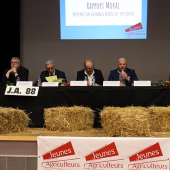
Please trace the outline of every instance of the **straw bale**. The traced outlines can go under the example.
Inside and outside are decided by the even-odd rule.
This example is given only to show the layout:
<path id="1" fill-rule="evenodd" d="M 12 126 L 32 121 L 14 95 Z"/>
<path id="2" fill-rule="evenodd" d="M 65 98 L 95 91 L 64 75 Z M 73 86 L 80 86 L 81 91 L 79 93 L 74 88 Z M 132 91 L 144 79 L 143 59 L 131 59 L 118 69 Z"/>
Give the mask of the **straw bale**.
<path id="1" fill-rule="evenodd" d="M 0 134 L 16 133 L 16 132 L 24 130 L 24 128 L 28 126 L 30 120 L 28 116 L 23 110 L 11 108 L 6 108 L 0 107 Z"/>
<path id="2" fill-rule="evenodd" d="M 45 125 L 47 129 L 53 131 L 57 130 L 62 131 L 74 131 L 87 130 L 92 129 L 94 120 L 94 114 L 92 110 L 90 108 L 86 107 L 78 106 L 69 107 L 63 106 L 65 107 L 56 107 L 52 108 L 44 109 L 44 113 Z"/>
<path id="3" fill-rule="evenodd" d="M 149 112 L 149 119 L 151 126 L 151 130 L 152 130 L 156 132 L 165 132 L 170 131 L 170 126 L 169 121 L 170 123 L 170 106 L 166 107 L 155 107 L 153 106 L 148 108 Z"/>
<path id="4" fill-rule="evenodd" d="M 142 107 L 135 107 L 131 106 L 131 107 L 122 108 L 116 107 L 104 107 L 103 111 L 100 112 L 101 118 L 101 124 L 105 132 L 108 133 L 108 136 L 123 137 L 139 137 L 150 136 L 149 122 L 148 119 L 149 115 L 147 109 Z"/>

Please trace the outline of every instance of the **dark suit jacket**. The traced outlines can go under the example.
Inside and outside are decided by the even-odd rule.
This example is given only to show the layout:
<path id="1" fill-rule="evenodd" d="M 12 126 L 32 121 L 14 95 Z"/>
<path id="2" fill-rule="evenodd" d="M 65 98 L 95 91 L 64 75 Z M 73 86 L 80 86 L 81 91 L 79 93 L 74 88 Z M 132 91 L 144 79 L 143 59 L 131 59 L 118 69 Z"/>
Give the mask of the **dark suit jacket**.
<path id="1" fill-rule="evenodd" d="M 100 84 L 98 85 L 103 85 L 104 78 L 103 77 L 101 70 L 95 69 L 94 70 L 95 74 L 94 72 L 95 79 L 95 83 Z M 82 70 L 77 72 L 77 79 L 75 80 L 79 80 L 83 81 L 85 77 L 86 76 L 88 76 L 84 73 L 84 69 Z"/>
<path id="2" fill-rule="evenodd" d="M 133 80 L 138 80 L 137 76 L 135 72 L 135 70 L 127 68 L 126 72 L 128 76 L 129 78 L 130 76 L 130 82 L 129 82 L 126 80 L 125 79 L 126 86 L 131 86 L 131 84 L 135 81 Z M 109 76 L 108 81 L 119 81 L 119 72 L 118 74 L 117 69 L 110 71 L 110 75 Z"/>
<path id="3" fill-rule="evenodd" d="M 11 74 L 10 74 L 9 78 L 6 77 L 6 73 L 12 68 L 6 68 L 4 71 L 3 76 L 1 82 L 1 86 L 6 86 L 7 81 L 10 81 L 10 83 L 14 83 L 15 86 L 16 84 L 16 80 L 18 76 L 20 79 L 20 81 L 28 81 L 29 71 L 29 70 L 21 66 L 20 65 L 17 71 L 18 75 L 16 78 L 15 75 Z"/>
<path id="4" fill-rule="evenodd" d="M 46 81 L 45 77 L 49 77 L 49 73 L 46 69 L 46 71 L 42 71 L 40 75 L 41 81 L 42 82 L 47 82 L 47 79 Z M 55 69 L 55 75 L 57 75 L 57 78 L 61 78 L 66 79 L 65 73 L 59 70 Z M 37 86 L 37 83 L 38 79 L 34 84 L 34 86 Z"/>

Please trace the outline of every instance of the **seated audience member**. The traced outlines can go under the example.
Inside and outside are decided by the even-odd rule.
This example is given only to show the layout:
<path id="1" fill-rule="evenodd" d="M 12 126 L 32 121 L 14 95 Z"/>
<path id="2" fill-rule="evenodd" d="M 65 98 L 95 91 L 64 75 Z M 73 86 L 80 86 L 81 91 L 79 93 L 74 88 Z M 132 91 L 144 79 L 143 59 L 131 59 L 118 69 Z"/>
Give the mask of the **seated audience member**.
<path id="1" fill-rule="evenodd" d="M 41 82 L 47 82 L 46 78 L 45 77 L 53 76 L 57 75 L 57 78 L 62 78 L 66 80 L 66 77 L 64 72 L 59 70 L 55 69 L 55 65 L 54 61 L 50 60 L 47 60 L 45 64 L 46 70 L 41 72 L 40 77 L 41 78 Z M 37 86 L 38 79 L 34 84 L 34 86 Z"/>
<path id="2" fill-rule="evenodd" d="M 19 76 L 21 82 L 22 81 L 28 81 L 29 71 L 29 70 L 21 66 L 20 65 L 20 59 L 16 57 L 12 57 L 14 58 L 11 58 L 11 66 L 10 68 L 6 68 L 4 71 L 3 76 L 1 81 L 1 85 L 3 86 L 7 86 L 6 85 L 8 82 L 10 83 L 14 83 L 12 84 L 16 85 L 16 81 Z"/>
<path id="3" fill-rule="evenodd" d="M 120 86 L 131 86 L 133 84 L 134 80 L 138 80 L 137 76 L 135 72 L 135 70 L 127 68 L 127 63 L 126 59 L 122 58 L 120 58 L 118 62 L 118 68 L 114 70 L 110 71 L 110 75 L 109 76 L 108 81 L 120 81 Z"/>
<path id="4" fill-rule="evenodd" d="M 75 80 L 83 80 L 81 81 L 85 80 L 85 77 L 89 78 L 88 79 L 87 85 L 90 86 L 92 85 L 92 78 L 95 77 L 95 86 L 103 85 L 104 78 L 103 77 L 101 70 L 100 70 L 93 68 L 93 64 L 91 60 L 86 60 L 84 63 L 84 69 L 80 71 L 77 72 L 77 79 Z"/>

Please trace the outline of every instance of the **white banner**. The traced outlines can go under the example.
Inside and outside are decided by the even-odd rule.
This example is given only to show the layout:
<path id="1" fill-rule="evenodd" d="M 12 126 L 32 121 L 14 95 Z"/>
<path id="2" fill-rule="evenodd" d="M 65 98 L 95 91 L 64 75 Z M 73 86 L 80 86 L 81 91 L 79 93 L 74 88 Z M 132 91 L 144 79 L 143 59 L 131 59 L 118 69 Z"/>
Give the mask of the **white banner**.
<path id="1" fill-rule="evenodd" d="M 142 10 L 142 0 L 119 0 L 115 1 L 101 0 L 65 0 L 66 21 L 66 26 L 91 26 L 98 25 L 102 26 L 115 25 L 134 25 L 141 22 Z"/>
<path id="2" fill-rule="evenodd" d="M 103 137 L 38 137 L 37 141 L 38 145 L 38 170 L 85 170 L 89 169 L 94 170 L 109 170 L 113 169 L 122 170 L 152 170 L 165 169 L 169 170 L 170 146 L 170 138 L 125 138 Z"/>

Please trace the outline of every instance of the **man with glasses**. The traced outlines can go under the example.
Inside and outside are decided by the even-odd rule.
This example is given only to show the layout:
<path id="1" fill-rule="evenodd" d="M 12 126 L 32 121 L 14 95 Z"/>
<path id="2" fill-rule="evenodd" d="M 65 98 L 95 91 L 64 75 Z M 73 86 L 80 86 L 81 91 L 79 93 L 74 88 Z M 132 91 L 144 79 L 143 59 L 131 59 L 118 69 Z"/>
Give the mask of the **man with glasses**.
<path id="1" fill-rule="evenodd" d="M 57 78 L 61 78 L 65 79 L 65 80 L 67 83 L 65 73 L 62 71 L 55 69 L 55 65 L 54 61 L 50 60 L 47 60 L 45 64 L 46 70 L 41 72 L 40 76 L 41 80 L 41 82 L 47 82 L 46 77 L 53 76 L 55 76 L 56 74 Z M 34 86 L 37 86 L 38 80 L 34 83 Z"/>
<path id="2" fill-rule="evenodd" d="M 16 81 L 18 77 L 19 78 L 21 82 L 22 81 L 28 81 L 29 71 L 29 70 L 21 66 L 20 65 L 20 59 L 16 57 L 12 57 L 14 58 L 11 58 L 11 67 L 4 70 L 3 76 L 1 82 L 1 86 L 6 86 L 7 84 L 16 85 Z"/>
<path id="3" fill-rule="evenodd" d="M 93 68 L 93 62 L 90 60 L 86 60 L 84 63 L 84 69 L 80 71 L 77 72 L 77 79 L 75 80 L 82 80 L 80 81 L 87 79 L 87 85 L 90 86 L 92 85 L 92 79 L 95 78 L 95 86 L 103 85 L 104 78 L 103 77 L 101 70 L 100 70 Z"/>

